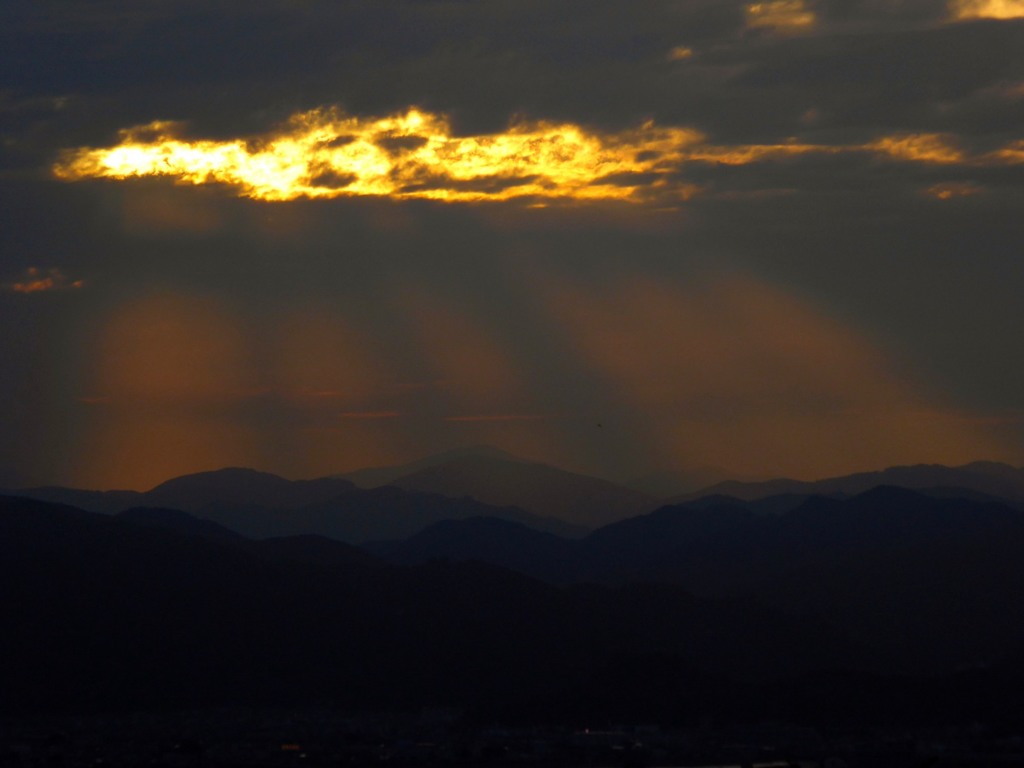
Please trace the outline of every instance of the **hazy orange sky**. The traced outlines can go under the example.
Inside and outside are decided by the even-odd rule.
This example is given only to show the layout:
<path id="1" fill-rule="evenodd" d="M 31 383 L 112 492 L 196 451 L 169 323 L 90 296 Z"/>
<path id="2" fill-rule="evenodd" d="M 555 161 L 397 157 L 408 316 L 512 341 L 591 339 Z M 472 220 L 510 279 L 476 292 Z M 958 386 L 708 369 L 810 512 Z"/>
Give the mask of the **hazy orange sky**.
<path id="1" fill-rule="evenodd" d="M 412 459 L 460 445 L 491 443 L 521 456 L 619 480 L 657 470 L 716 466 L 736 475 L 818 477 L 897 464 L 991 459 L 1024 465 L 1024 268 L 1024 5 L 1012 1 L 656 0 L 641 5 L 609 0 L 497 0 L 487 3 L 398 0 L 385 4 L 287 0 L 64 3 L 10 0 L 0 12 L 0 314 L 0 487 L 51 483 L 144 489 L 177 474 L 237 464 L 304 478 Z"/>

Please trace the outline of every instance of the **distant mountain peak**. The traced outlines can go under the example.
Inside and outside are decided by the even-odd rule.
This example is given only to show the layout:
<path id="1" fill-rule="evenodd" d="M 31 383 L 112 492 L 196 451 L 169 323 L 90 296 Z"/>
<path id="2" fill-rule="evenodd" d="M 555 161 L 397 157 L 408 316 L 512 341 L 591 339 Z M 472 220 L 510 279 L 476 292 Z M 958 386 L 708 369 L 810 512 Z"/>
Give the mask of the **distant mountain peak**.
<path id="1" fill-rule="evenodd" d="M 362 488 L 371 488 L 391 484 L 400 478 L 417 472 L 455 461 L 477 458 L 513 463 L 528 464 L 533 462 L 514 455 L 502 449 L 486 444 L 478 444 L 454 448 L 429 455 L 417 460 L 405 464 L 369 467 L 335 475 L 335 477 L 345 479 Z"/>
<path id="2" fill-rule="evenodd" d="M 600 479 L 537 462 L 508 461 L 483 455 L 468 455 L 432 465 L 397 477 L 391 482 L 404 489 L 458 498 L 469 496 L 481 502 L 498 506 L 514 506 L 542 515 L 589 527 L 593 527 L 647 511 L 653 506 L 655 499 L 640 492 Z"/>
<path id="3" fill-rule="evenodd" d="M 283 484 L 290 482 L 284 478 L 268 472 L 242 467 L 225 467 L 218 469 L 186 474 L 169 479 L 152 488 L 149 492 L 155 493 L 168 488 L 186 484 L 236 483 L 242 481 L 256 481 L 267 483 Z"/>
<path id="4" fill-rule="evenodd" d="M 728 494 L 747 500 L 762 498 L 771 495 L 790 493 L 834 495 L 858 495 L 877 486 L 893 486 L 920 491 L 926 491 L 933 488 L 959 488 L 1017 502 L 1024 501 L 1024 471 L 1003 463 L 990 461 L 979 461 L 957 466 L 934 464 L 898 465 L 876 471 L 862 472 L 810 481 L 803 481 L 781 478 L 760 482 L 726 481 L 669 501 L 676 502 L 686 501 L 713 494 Z"/>

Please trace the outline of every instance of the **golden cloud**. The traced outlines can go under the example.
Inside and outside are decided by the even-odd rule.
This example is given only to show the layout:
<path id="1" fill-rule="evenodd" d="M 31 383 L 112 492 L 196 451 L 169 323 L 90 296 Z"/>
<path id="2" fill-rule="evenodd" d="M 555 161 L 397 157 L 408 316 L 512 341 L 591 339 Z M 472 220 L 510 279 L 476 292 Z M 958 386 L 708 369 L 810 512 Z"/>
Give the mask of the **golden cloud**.
<path id="1" fill-rule="evenodd" d="M 59 268 L 52 268 L 45 270 L 35 267 L 28 267 L 20 278 L 12 282 L 0 284 L 0 288 L 6 291 L 23 294 L 30 294 L 62 290 L 73 290 L 82 288 L 85 284 L 82 279 L 74 280 L 68 277 Z"/>
<path id="2" fill-rule="evenodd" d="M 938 164 L 953 164 L 963 162 L 966 156 L 955 146 L 951 137 L 938 134 L 906 134 L 884 137 L 865 146 L 865 149 L 889 156 L 896 160 Z"/>
<path id="3" fill-rule="evenodd" d="M 951 0 L 949 7 L 950 16 L 957 21 L 983 18 L 1004 20 L 1024 18 L 1024 0 Z"/>
<path id="4" fill-rule="evenodd" d="M 950 182 L 933 185 L 926 190 L 926 194 L 940 200 L 949 200 L 957 198 L 973 196 L 982 192 L 982 188 L 969 182 Z"/>
<path id="5" fill-rule="evenodd" d="M 751 3 L 745 6 L 747 28 L 766 28 L 785 33 L 794 33 L 808 30 L 816 24 L 816 15 L 803 0 L 768 0 L 764 2 Z"/>
<path id="6" fill-rule="evenodd" d="M 414 109 L 389 117 L 368 120 L 327 108 L 296 114 L 278 134 L 258 140 L 190 141 L 178 137 L 180 125 L 160 121 L 122 132 L 120 145 L 108 149 L 83 148 L 67 152 L 53 170 L 63 180 L 165 176 L 190 184 L 224 183 L 238 188 L 243 196 L 272 201 L 366 195 L 448 201 L 587 199 L 638 199 L 650 188 L 667 184 L 661 178 L 678 166 L 684 148 L 703 139 L 697 131 L 679 128 L 660 128 L 648 123 L 633 131 L 605 135 L 589 132 L 577 125 L 540 122 L 515 124 L 502 134 L 456 137 L 445 117 Z"/>
<path id="7" fill-rule="evenodd" d="M 694 195 L 700 188 L 679 178 L 686 162 L 735 165 L 784 160 L 805 155 L 871 154 L 899 162 L 930 164 L 1009 164 L 1021 162 L 1022 142 L 974 159 L 957 147 L 954 136 L 928 133 L 886 135 L 865 144 L 828 145 L 804 143 L 795 138 L 776 144 L 714 145 L 692 127 L 660 127 L 650 122 L 620 133 L 598 133 L 570 123 L 519 122 L 502 133 L 472 136 L 455 136 L 446 117 L 416 109 L 386 118 L 351 117 L 332 107 L 294 115 L 281 130 L 266 137 L 223 141 L 180 139 L 181 124 L 160 121 L 122 132 L 120 144 L 109 148 L 82 148 L 66 151 L 52 172 L 67 181 L 96 178 L 123 179 L 148 176 L 168 177 L 183 185 L 223 184 L 234 188 L 243 196 L 266 201 L 364 196 L 456 202 L 519 201 L 538 207 L 554 202 L 650 202 L 669 207 Z"/>
<path id="8" fill-rule="evenodd" d="M 1008 145 L 992 153 L 985 158 L 993 164 L 1008 165 L 1024 164 L 1024 140 L 1019 140 Z"/>

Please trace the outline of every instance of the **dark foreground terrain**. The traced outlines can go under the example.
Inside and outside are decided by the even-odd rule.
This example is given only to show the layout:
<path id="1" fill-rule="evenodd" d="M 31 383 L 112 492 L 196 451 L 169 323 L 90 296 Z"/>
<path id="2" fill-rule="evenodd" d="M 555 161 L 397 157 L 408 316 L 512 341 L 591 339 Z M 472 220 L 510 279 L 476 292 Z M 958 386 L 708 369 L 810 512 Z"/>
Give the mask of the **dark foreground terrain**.
<path id="1" fill-rule="evenodd" d="M 137 509 L 111 516 L 21 497 L 0 497 L 0 607 L 6 620 L 0 643 L 0 712 L 4 717 L 0 764 L 197 764 L 216 765 L 380 763 L 719 764 L 842 756 L 847 765 L 918 765 L 932 755 L 951 765 L 1014 764 L 1024 730 L 1023 527 L 1021 512 L 996 502 L 941 499 L 896 489 L 879 489 L 845 501 L 812 497 L 771 515 L 734 500 L 683 504 L 608 526 L 578 540 L 507 531 L 516 522 L 461 520 L 369 552 L 319 535 L 255 540 L 173 509 Z M 504 526 L 504 550 L 486 545 L 496 526 Z"/>

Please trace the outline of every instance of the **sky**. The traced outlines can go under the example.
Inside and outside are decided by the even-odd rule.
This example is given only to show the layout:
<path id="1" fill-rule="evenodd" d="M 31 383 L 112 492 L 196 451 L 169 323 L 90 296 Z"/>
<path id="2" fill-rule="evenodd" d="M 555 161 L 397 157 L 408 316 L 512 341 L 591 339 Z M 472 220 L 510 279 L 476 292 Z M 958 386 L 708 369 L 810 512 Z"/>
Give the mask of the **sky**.
<path id="1" fill-rule="evenodd" d="M 656 471 L 719 468 L 732 476 L 815 478 L 900 464 L 1024 459 L 1024 0 L 243 0 L 4 0 L 0 13 L 0 488 L 44 484 L 146 489 L 176 474 L 244 465 L 298 479 L 406 461 L 462 445 L 493 444 L 522 457 L 619 480 Z"/>

